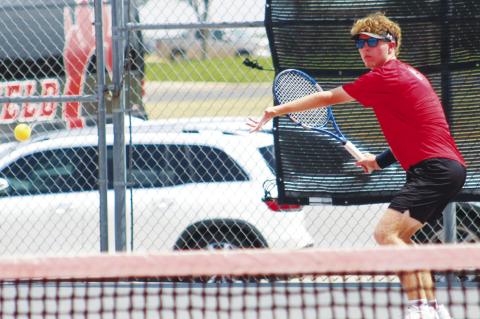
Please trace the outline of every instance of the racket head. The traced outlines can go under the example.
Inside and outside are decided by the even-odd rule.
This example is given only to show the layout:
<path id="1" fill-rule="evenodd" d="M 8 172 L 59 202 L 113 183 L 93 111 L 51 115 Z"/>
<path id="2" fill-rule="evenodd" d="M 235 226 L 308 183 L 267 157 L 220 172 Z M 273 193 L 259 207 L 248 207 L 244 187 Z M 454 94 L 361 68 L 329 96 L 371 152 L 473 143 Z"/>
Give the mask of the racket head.
<path id="1" fill-rule="evenodd" d="M 311 94 L 322 91 L 322 89 L 318 83 L 311 77 L 307 74 L 299 70 L 293 69 L 286 69 L 278 74 L 275 78 L 273 86 L 273 94 L 277 105 L 290 102 Z M 319 128 L 325 126 L 330 118 L 331 114 L 330 107 L 319 107 L 300 112 L 289 113 L 288 116 L 291 120 L 307 128 Z"/>

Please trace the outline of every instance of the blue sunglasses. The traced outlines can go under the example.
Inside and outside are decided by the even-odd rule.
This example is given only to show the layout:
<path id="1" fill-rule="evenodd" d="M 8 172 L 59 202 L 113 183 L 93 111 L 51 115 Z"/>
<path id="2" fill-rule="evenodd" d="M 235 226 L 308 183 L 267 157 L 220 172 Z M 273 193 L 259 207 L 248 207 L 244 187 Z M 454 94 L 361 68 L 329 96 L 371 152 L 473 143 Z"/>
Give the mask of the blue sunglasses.
<path id="1" fill-rule="evenodd" d="M 364 48 L 365 44 L 367 44 L 369 48 L 370 47 L 375 47 L 377 46 L 379 41 L 381 41 L 381 39 L 370 37 L 372 38 L 364 39 L 357 39 L 355 40 L 355 44 L 357 49 L 361 49 Z"/>
<path id="2" fill-rule="evenodd" d="M 365 46 L 365 42 L 370 48 L 373 48 L 377 46 L 378 45 L 378 41 L 381 41 L 392 42 L 391 35 L 390 37 L 386 36 L 382 39 L 375 38 L 361 39 L 355 39 L 355 45 L 357 48 L 358 49 L 363 49 L 363 47 Z"/>

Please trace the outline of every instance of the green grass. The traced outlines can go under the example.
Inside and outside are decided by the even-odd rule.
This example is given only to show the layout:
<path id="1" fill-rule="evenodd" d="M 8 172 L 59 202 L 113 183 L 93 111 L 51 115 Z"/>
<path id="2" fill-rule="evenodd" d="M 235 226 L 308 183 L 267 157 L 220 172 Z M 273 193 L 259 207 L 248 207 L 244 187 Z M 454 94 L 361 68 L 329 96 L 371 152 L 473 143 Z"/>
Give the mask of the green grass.
<path id="1" fill-rule="evenodd" d="M 252 69 L 243 65 L 244 57 L 239 57 L 219 58 L 204 60 L 183 60 L 173 61 L 163 60 L 153 57 L 146 58 L 146 81 L 167 81 L 190 82 L 232 82 L 234 83 L 273 82 L 274 72 Z M 258 64 L 269 69 L 273 68 L 271 58 L 262 57 L 257 59 Z"/>

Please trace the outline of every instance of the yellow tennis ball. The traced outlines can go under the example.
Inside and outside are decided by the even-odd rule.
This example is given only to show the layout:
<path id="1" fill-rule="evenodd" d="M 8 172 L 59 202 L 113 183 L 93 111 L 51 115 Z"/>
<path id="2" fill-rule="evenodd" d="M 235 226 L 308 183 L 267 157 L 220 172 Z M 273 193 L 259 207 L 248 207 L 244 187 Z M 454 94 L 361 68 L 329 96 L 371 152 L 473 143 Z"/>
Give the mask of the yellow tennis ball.
<path id="1" fill-rule="evenodd" d="M 31 129 L 29 125 L 21 123 L 16 126 L 14 130 L 14 135 L 17 141 L 25 141 L 29 139 L 31 135 Z"/>

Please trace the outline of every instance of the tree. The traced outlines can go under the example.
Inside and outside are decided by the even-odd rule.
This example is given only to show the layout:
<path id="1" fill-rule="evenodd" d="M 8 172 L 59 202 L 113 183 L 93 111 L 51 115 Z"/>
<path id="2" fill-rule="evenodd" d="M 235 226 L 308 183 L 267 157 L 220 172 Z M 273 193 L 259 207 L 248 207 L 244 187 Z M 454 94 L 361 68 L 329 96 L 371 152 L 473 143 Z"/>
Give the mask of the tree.
<path id="1" fill-rule="evenodd" d="M 198 22 L 203 23 L 209 21 L 209 10 L 211 2 L 210 0 L 179 0 L 187 3 L 191 6 L 194 11 L 197 18 Z M 207 45 L 208 39 L 210 34 L 208 29 L 199 29 L 198 34 L 201 42 L 202 52 L 202 57 L 204 60 L 207 56 Z"/>

